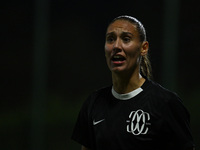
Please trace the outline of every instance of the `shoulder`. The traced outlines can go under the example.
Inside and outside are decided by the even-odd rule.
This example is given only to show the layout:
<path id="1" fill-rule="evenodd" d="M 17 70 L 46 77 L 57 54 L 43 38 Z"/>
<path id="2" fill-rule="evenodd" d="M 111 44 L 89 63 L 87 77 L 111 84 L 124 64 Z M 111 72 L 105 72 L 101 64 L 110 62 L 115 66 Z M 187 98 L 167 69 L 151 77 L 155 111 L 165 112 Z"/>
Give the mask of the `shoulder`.
<path id="1" fill-rule="evenodd" d="M 156 101 L 156 103 L 160 104 L 162 111 L 166 111 L 166 109 L 172 111 L 176 114 L 179 110 L 179 112 L 183 112 L 189 116 L 188 114 L 189 114 L 186 108 L 183 103 L 182 99 L 180 98 L 178 94 L 165 88 L 159 84 L 155 82 L 151 81 L 150 80 L 149 92 L 153 98 L 153 101 Z"/>
<path id="2" fill-rule="evenodd" d="M 158 109 L 164 110 L 165 109 L 180 109 L 184 110 L 185 108 L 185 107 L 182 100 L 178 95 L 178 94 L 174 92 L 167 89 L 156 82 L 152 81 L 148 81 L 148 86 L 144 89 L 145 97 L 147 97 L 150 103 Z"/>
<path id="3" fill-rule="evenodd" d="M 101 98 L 106 97 L 111 93 L 111 90 L 112 86 L 105 86 L 107 87 L 103 87 L 94 91 L 90 94 L 89 98 L 94 101 L 98 98 L 103 97 Z"/>
<path id="4" fill-rule="evenodd" d="M 178 95 L 178 94 L 164 87 L 158 83 L 153 81 L 149 81 L 149 85 L 148 90 L 150 91 L 149 93 L 156 98 L 161 99 L 165 102 L 171 102 L 175 101 L 179 100 L 178 101 L 182 102 L 182 101 Z"/>
<path id="5" fill-rule="evenodd" d="M 85 102 L 84 101 L 83 107 L 87 107 L 90 111 L 96 103 L 100 101 L 101 102 L 105 101 L 109 95 L 110 95 L 112 86 L 107 86 L 102 88 L 101 88 L 92 92 L 88 97 Z"/>

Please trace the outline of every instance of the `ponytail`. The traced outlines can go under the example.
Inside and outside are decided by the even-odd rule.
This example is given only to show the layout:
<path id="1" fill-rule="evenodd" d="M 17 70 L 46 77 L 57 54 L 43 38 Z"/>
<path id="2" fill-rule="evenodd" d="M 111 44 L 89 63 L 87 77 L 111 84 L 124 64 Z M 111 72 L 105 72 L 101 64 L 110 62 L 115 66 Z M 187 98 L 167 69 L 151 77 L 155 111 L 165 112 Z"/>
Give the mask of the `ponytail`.
<path id="1" fill-rule="evenodd" d="M 143 56 L 142 55 L 140 66 L 140 70 L 141 74 L 149 79 L 153 78 L 152 77 L 152 71 L 151 62 L 150 62 L 148 54 Z"/>

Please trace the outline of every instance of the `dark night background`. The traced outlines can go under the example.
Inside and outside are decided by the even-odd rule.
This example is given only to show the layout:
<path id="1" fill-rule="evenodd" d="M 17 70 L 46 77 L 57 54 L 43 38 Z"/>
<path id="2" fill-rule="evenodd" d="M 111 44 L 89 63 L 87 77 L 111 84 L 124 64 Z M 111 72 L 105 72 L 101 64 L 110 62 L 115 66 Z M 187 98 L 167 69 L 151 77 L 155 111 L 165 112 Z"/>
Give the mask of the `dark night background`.
<path id="1" fill-rule="evenodd" d="M 191 126 L 196 145 L 198 150 L 200 143 L 200 106 L 200 82 L 199 77 L 200 73 L 199 69 L 200 43 L 200 10 L 198 5 L 198 1 L 192 0 L 188 1 L 180 0 L 176 12 L 177 18 L 175 21 L 178 27 L 176 32 L 165 29 L 166 6 L 166 0 L 145 0 L 141 1 L 137 0 L 128 1 L 112 0 L 102 1 L 82 0 L 35 0 L 1 1 L 0 11 L 1 19 L 1 42 L 0 46 L 1 52 L 0 58 L 1 68 L 1 82 L 0 86 L 1 90 L 0 113 L 0 149 L 7 150 L 75 150 L 80 149 L 80 145 L 69 139 L 78 114 L 78 113 L 83 102 L 91 92 L 103 86 L 111 84 L 111 78 L 110 73 L 106 65 L 104 55 L 104 40 L 107 24 L 115 17 L 124 14 L 130 15 L 136 17 L 144 24 L 147 34 L 147 38 L 150 44 L 150 58 L 152 63 L 154 80 L 179 94 L 190 113 L 191 117 Z M 170 59 L 173 54 L 169 49 L 167 60 L 175 63 L 170 66 L 166 73 L 164 73 L 163 61 L 165 57 L 163 50 L 165 46 L 165 41 L 170 42 L 174 40 L 175 33 L 177 37 L 176 44 L 177 42 L 175 60 Z M 173 74 L 173 79 L 164 77 L 167 74 Z M 167 32 L 168 36 L 167 40 L 163 37 Z M 174 14 L 168 14 L 168 18 L 173 17 Z M 174 67 L 176 71 L 171 70 L 169 69 Z"/>

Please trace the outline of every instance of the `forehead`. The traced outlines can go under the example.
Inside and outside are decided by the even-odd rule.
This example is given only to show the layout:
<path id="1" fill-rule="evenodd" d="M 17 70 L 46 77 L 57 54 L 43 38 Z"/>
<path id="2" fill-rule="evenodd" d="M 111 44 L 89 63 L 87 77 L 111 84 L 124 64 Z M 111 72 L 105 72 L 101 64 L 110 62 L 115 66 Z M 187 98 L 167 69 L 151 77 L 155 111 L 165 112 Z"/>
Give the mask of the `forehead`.
<path id="1" fill-rule="evenodd" d="M 136 26 L 128 21 L 124 20 L 116 20 L 116 21 L 109 25 L 107 31 L 107 33 L 114 32 L 129 32 L 135 34 L 136 34 L 137 30 L 136 32 Z"/>

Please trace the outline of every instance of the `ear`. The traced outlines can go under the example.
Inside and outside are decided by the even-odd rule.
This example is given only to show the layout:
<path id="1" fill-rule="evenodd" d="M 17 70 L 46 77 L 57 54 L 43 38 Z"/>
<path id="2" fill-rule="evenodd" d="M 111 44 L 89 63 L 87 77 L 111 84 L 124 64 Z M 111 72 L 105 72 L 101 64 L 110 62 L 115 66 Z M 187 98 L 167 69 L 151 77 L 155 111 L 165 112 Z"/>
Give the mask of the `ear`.
<path id="1" fill-rule="evenodd" d="M 149 44 L 148 41 L 144 41 L 142 44 L 141 49 L 141 56 L 145 56 L 148 52 L 149 48 Z"/>

